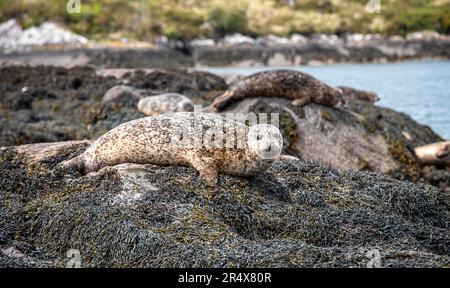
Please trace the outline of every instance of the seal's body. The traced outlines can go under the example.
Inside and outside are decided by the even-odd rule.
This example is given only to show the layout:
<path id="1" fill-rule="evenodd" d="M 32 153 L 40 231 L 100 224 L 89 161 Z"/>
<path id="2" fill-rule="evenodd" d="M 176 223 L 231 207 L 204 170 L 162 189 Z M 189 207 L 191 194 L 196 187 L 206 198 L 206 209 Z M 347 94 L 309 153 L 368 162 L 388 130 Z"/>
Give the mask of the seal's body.
<path id="1" fill-rule="evenodd" d="M 158 115 L 173 112 L 190 112 L 194 111 L 194 105 L 192 101 L 187 97 L 177 93 L 168 93 L 164 94 L 152 96 L 148 96 L 141 99 L 138 103 L 138 110 L 143 113 L 149 116 Z"/>
<path id="2" fill-rule="evenodd" d="M 109 131 L 98 139 L 83 153 L 77 157 L 62 163 L 63 168 L 75 167 L 85 173 L 98 170 L 103 167 L 124 163 L 191 166 L 199 171 L 201 177 L 211 186 L 217 182 L 219 172 L 240 176 L 253 176 L 268 169 L 281 153 L 282 145 L 282 136 L 279 130 L 272 125 L 262 124 L 249 127 L 237 121 L 225 121 L 225 118 L 215 114 L 180 112 L 147 117 L 124 123 Z"/>
<path id="3" fill-rule="evenodd" d="M 217 97 L 211 106 L 220 111 L 227 107 L 227 106 L 244 98 L 253 97 L 280 97 L 292 100 L 292 104 L 296 106 L 300 106 L 312 103 L 328 106 L 336 106 L 341 104 L 341 100 L 342 91 L 337 88 L 329 86 L 309 75 L 301 72 L 290 70 L 273 70 L 254 74 L 237 81 L 233 84 L 222 94 Z"/>
<path id="4" fill-rule="evenodd" d="M 144 93 L 142 89 L 138 89 L 130 86 L 124 85 L 118 85 L 109 89 L 104 95 L 102 99 L 103 102 L 108 102 L 123 97 L 129 97 L 138 99 L 142 98 Z"/>
<path id="5" fill-rule="evenodd" d="M 107 91 L 105 93 L 102 99 L 103 102 L 107 102 L 122 98 L 129 98 L 139 100 L 147 96 L 151 96 L 160 94 L 164 93 L 162 91 L 147 89 L 139 89 L 131 86 L 123 85 L 118 85 L 111 88 Z"/>
<path id="6" fill-rule="evenodd" d="M 415 153 L 417 157 L 422 165 L 434 165 L 445 166 L 450 167 L 450 141 L 441 141 L 443 142 L 438 142 L 422 146 L 420 146 L 415 148 Z"/>

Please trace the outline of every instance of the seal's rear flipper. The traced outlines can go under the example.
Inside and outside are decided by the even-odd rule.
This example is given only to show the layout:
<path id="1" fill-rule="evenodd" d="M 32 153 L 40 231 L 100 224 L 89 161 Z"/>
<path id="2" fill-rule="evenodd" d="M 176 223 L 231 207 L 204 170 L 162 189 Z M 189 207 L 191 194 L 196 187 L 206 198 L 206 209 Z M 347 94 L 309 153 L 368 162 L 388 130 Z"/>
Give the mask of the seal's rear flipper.
<path id="1" fill-rule="evenodd" d="M 84 164 L 82 156 L 83 154 L 62 162 L 57 165 L 57 168 L 64 171 L 77 171 L 83 173 L 84 173 Z"/>
<path id="2" fill-rule="evenodd" d="M 211 105 L 212 108 L 214 108 L 219 111 L 222 110 L 232 102 L 232 98 L 234 95 L 231 91 L 227 90 L 222 94 L 215 98 L 215 99 Z"/>

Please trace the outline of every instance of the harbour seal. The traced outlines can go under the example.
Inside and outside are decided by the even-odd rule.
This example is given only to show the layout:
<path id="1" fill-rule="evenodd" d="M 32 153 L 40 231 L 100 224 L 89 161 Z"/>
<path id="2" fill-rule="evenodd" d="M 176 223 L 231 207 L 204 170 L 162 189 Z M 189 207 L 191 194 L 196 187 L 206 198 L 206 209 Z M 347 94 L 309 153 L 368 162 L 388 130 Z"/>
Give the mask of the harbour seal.
<path id="1" fill-rule="evenodd" d="M 235 120 L 229 120 L 219 115 L 206 113 L 180 112 L 147 117 L 127 122 L 120 125 L 109 131 L 91 144 L 85 152 L 74 158 L 61 163 L 60 167 L 65 169 L 74 168 L 84 173 L 98 170 L 104 167 L 124 163 L 191 166 L 199 172 L 200 176 L 211 187 L 217 183 L 219 172 L 240 176 L 253 176 L 268 169 L 278 158 L 282 149 L 283 138 L 278 128 L 272 125 L 260 124 L 249 127 Z"/>
<path id="2" fill-rule="evenodd" d="M 103 96 L 102 98 L 102 102 L 107 102 L 124 97 L 127 97 L 139 100 L 147 96 L 148 96 L 156 95 L 164 93 L 162 91 L 147 89 L 139 89 L 131 86 L 125 85 L 116 85 L 108 90 Z"/>
<path id="3" fill-rule="evenodd" d="M 450 167 L 450 141 L 441 141 L 443 142 L 438 142 L 422 146 L 417 147 L 414 149 L 417 157 L 419 161 L 422 165 L 434 165 Z"/>
<path id="4" fill-rule="evenodd" d="M 194 104 L 190 99 L 183 95 L 176 93 L 168 93 L 164 94 L 152 96 L 148 96 L 141 99 L 138 103 L 138 110 L 143 113 L 149 116 L 157 115 L 162 114 L 173 112 L 192 112 L 194 109 Z"/>
<path id="5" fill-rule="evenodd" d="M 342 91 L 337 88 L 329 86 L 309 75 L 301 72 L 290 70 L 272 70 L 254 74 L 246 77 L 241 80 L 234 83 L 222 94 L 215 99 L 211 106 L 219 111 L 222 110 L 231 104 L 247 97 L 282 97 L 292 100 L 292 104 L 296 106 L 300 106 L 312 103 L 328 106 L 338 106 L 342 100 Z"/>

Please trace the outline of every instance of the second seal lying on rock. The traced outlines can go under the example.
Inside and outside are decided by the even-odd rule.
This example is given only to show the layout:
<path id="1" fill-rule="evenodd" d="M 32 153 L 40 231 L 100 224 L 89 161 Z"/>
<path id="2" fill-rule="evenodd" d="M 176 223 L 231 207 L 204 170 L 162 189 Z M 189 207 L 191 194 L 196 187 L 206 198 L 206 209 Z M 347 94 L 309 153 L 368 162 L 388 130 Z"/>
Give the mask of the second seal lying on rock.
<path id="1" fill-rule="evenodd" d="M 82 154 L 61 164 L 64 169 L 73 167 L 86 173 L 99 170 L 103 167 L 124 163 L 191 166 L 200 172 L 200 177 L 211 186 L 217 183 L 219 172 L 240 176 L 252 176 L 267 170 L 281 153 L 283 140 L 281 133 L 275 126 L 264 124 L 255 125 L 250 128 L 239 122 L 227 120 L 217 114 L 180 112 L 142 118 L 124 123 L 109 131 L 98 139 Z"/>
<path id="2" fill-rule="evenodd" d="M 149 116 L 157 115 L 162 114 L 173 112 L 190 112 L 194 111 L 194 105 L 192 101 L 187 97 L 177 93 L 169 93 L 153 96 L 148 96 L 141 99 L 138 103 L 138 110 L 143 113 Z"/>
<path id="3" fill-rule="evenodd" d="M 309 75 L 301 72 L 290 70 L 273 70 L 257 73 L 249 76 L 232 84 L 225 92 L 217 97 L 211 106 L 219 111 L 222 110 L 231 104 L 245 98 L 254 97 L 280 97 L 292 100 L 292 104 L 296 106 L 302 106 L 310 103 L 314 103 L 326 106 L 337 106 L 342 103 L 342 91 L 336 87 L 329 86 Z"/>

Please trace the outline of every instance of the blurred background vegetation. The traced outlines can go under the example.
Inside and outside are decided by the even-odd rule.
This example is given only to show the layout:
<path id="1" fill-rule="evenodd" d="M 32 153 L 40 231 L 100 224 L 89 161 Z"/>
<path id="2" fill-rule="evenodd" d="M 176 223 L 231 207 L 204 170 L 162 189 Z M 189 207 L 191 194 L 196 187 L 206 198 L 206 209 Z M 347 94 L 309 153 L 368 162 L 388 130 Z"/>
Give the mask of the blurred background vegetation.
<path id="1" fill-rule="evenodd" d="M 66 10 L 67 0 L 0 0 L 0 22 L 15 18 L 26 28 L 49 20 L 62 24 L 74 31 L 96 40 L 119 38 L 123 37 L 141 40 L 149 40 L 158 35 L 165 35 L 170 38 L 220 37 L 226 34 L 238 32 L 254 36 L 271 33 L 282 36 L 294 33 L 340 33 L 344 32 L 396 34 L 403 35 L 409 32 L 421 30 L 432 30 L 442 33 L 450 33 L 450 0 L 381 0 L 382 14 L 369 14 L 366 10 L 366 5 L 369 0 L 133 0 L 124 1 L 112 0 L 81 0 L 81 14 L 69 14 Z"/>

